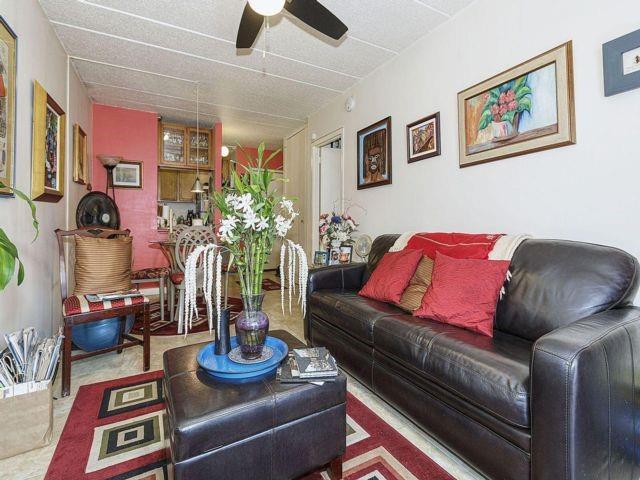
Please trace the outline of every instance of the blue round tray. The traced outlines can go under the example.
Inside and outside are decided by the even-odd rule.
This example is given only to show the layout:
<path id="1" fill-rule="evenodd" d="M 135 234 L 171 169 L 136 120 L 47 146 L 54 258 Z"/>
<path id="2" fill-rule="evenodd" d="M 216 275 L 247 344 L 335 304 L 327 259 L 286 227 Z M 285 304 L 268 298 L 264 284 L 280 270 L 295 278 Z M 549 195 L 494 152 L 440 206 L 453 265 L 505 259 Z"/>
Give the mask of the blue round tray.
<path id="1" fill-rule="evenodd" d="M 215 355 L 215 342 L 208 343 L 198 352 L 197 359 L 198 364 L 210 375 L 218 378 L 230 380 L 242 380 L 256 377 L 265 376 L 275 371 L 280 363 L 286 356 L 288 352 L 288 348 L 285 342 L 276 338 L 268 336 L 264 344 L 272 348 L 274 353 L 272 357 L 264 362 L 252 364 L 242 364 L 231 361 L 227 355 Z M 232 349 L 238 346 L 237 338 L 233 336 L 230 343 Z"/>

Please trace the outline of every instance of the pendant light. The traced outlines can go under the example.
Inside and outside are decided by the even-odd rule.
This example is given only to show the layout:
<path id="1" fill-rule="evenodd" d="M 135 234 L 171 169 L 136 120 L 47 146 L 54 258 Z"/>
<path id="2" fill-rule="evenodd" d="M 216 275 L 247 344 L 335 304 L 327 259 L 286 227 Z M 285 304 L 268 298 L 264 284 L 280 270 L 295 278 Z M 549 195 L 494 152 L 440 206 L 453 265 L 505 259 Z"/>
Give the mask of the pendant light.
<path id="1" fill-rule="evenodd" d="M 199 83 L 196 83 L 196 169 L 197 173 L 196 175 L 196 179 L 191 189 L 192 193 L 200 194 L 204 192 L 201 183 L 199 179 L 199 165 L 200 161 L 199 152 L 199 139 L 200 141 L 199 132 Z"/>

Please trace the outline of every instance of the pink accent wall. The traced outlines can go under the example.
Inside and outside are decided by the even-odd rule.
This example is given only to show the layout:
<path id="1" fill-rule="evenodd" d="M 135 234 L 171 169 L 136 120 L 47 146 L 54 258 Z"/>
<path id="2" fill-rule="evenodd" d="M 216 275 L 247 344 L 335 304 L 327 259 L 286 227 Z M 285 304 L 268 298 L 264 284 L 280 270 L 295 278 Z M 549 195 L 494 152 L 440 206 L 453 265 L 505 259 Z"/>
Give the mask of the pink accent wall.
<path id="1" fill-rule="evenodd" d="M 94 190 L 104 191 L 106 186 L 106 172 L 96 155 L 102 154 L 122 156 L 126 160 L 143 161 L 143 189 L 115 188 L 115 199 L 121 215 L 121 228 L 129 228 L 133 237 L 134 259 L 134 269 L 168 265 L 160 250 L 151 246 L 149 242 L 166 238 L 166 234 L 157 231 L 156 219 L 157 213 L 157 177 L 158 119 L 155 113 L 127 109 L 97 104 L 93 104 L 93 154 L 92 185 Z"/>
<path id="2" fill-rule="evenodd" d="M 268 168 L 273 169 L 281 169 L 283 166 L 283 152 L 281 151 L 268 163 Z M 236 151 L 236 160 L 238 166 L 246 166 L 250 161 L 239 147 Z M 243 148 L 252 159 L 255 160 L 258 154 L 257 152 L 257 148 L 251 147 L 243 147 Z M 266 160 L 273 151 L 274 150 L 265 150 L 263 157 Z M 238 173 L 245 171 L 242 169 L 238 168 Z"/>

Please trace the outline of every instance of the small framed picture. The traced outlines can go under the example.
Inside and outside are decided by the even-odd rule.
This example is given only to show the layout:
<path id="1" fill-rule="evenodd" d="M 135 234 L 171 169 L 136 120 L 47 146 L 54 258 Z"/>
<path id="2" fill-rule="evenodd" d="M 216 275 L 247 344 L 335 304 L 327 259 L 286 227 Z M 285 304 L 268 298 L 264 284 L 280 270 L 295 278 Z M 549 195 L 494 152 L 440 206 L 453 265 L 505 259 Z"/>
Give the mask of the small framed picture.
<path id="1" fill-rule="evenodd" d="M 143 188 L 143 164 L 139 161 L 122 161 L 113 169 L 113 185 L 117 188 Z"/>
<path id="2" fill-rule="evenodd" d="M 440 114 L 439 112 L 421 119 L 407 125 L 407 162 L 410 163 L 432 157 L 440 155 Z"/>
<path id="3" fill-rule="evenodd" d="M 329 257 L 329 252 L 327 251 L 315 251 L 314 256 L 314 265 L 319 266 L 327 265 Z"/>
<path id="4" fill-rule="evenodd" d="M 610 96 L 637 88 L 640 88 L 640 30 L 635 31 L 608 42 L 603 45 L 604 80 L 605 96 Z"/>
<path id="5" fill-rule="evenodd" d="M 340 247 L 339 263 L 343 264 L 347 263 L 351 263 L 352 259 L 352 255 L 353 247 L 352 245 L 344 245 Z"/>
<path id="6" fill-rule="evenodd" d="M 340 264 L 341 247 L 332 247 L 329 251 L 329 256 L 328 265 L 336 265 Z"/>

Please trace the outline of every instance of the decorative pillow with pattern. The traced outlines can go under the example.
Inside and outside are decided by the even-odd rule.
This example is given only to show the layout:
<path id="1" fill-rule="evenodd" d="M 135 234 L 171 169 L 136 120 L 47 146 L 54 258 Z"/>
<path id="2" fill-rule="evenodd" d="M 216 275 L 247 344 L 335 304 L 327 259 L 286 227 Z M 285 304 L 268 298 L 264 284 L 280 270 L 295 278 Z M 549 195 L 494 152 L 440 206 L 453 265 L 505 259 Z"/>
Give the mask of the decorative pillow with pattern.
<path id="1" fill-rule="evenodd" d="M 403 293 L 398 306 L 407 312 L 411 313 L 420 307 L 424 296 L 427 289 L 431 283 L 434 265 L 434 261 L 425 255 L 422 258 L 409 284 Z"/>
<path id="2" fill-rule="evenodd" d="M 110 239 L 79 236 L 75 235 L 75 265 L 74 272 L 75 282 L 74 295 L 105 293 L 131 290 L 132 237 L 126 237 Z"/>

